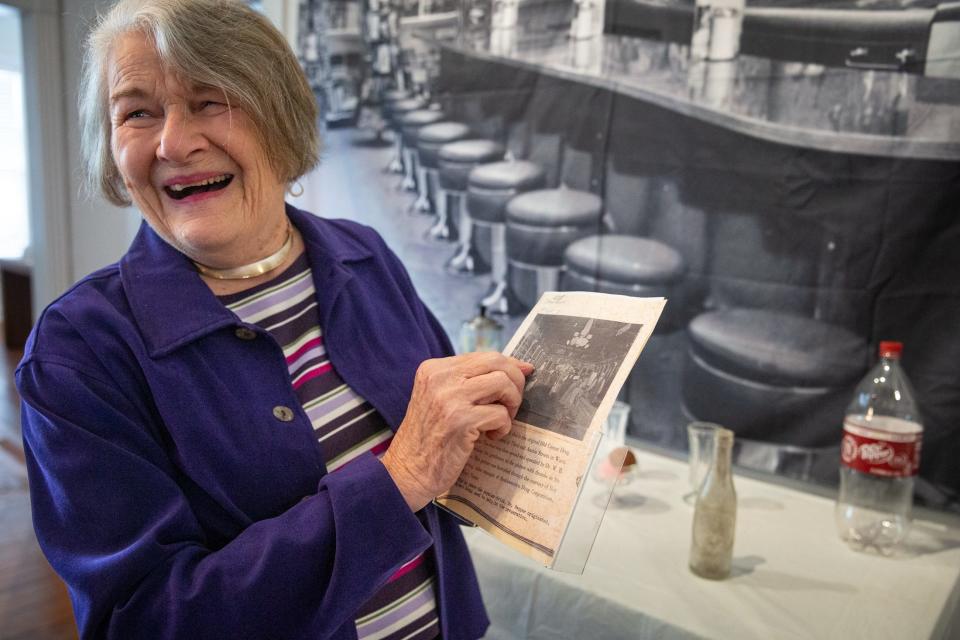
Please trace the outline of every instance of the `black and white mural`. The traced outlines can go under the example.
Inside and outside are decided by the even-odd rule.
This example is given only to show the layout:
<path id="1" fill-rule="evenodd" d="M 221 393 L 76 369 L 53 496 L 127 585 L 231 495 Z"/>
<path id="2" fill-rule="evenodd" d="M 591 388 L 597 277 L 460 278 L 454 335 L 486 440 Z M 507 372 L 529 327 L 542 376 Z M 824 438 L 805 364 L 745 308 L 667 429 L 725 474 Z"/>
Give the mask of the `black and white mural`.
<path id="1" fill-rule="evenodd" d="M 469 149 L 438 179 L 422 178 L 424 212 L 450 225 L 431 241 L 451 246 L 436 263 L 437 312 L 450 331 L 482 301 L 510 329 L 546 288 L 668 297 L 667 309 L 621 396 L 632 405 L 630 433 L 641 440 L 679 450 L 686 448 L 685 424 L 694 419 L 718 422 L 736 431 L 740 464 L 827 485 L 836 482 L 842 419 L 854 387 L 875 359 L 879 340 L 900 340 L 905 345 L 902 363 L 917 392 L 925 429 L 917 499 L 933 507 L 960 509 L 960 478 L 952 462 L 960 457 L 960 301 L 960 60 L 960 13 L 932 0 L 876 0 L 822 3 L 653 0 L 465 2 L 444 21 L 400 23 L 397 81 L 442 112 L 444 121 L 467 124 L 471 137 L 499 145 L 499 156 Z M 576 367 L 559 362 L 536 376 L 528 389 L 531 422 L 539 395 L 557 393 Z M 448 319 L 442 305 L 471 286 L 479 292 Z M 516 164 L 471 174 L 469 170 L 496 162 Z M 570 406 L 569 426 L 583 418 Z M 573 403 L 589 412 L 589 397 Z M 460 263 L 444 263 L 455 252 Z"/>

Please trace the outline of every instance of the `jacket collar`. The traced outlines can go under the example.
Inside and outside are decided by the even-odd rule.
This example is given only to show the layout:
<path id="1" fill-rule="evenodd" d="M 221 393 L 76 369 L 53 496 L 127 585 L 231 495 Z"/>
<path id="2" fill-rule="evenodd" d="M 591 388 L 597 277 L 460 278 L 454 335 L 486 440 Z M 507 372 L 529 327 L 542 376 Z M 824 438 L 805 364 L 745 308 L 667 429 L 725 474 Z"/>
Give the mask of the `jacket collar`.
<path id="1" fill-rule="evenodd" d="M 237 324 L 239 319 L 221 303 L 201 279 L 189 258 L 166 243 L 144 221 L 128 251 L 120 261 L 120 273 L 122 284 L 133 314 L 151 357 L 161 357 L 186 344 L 220 328 Z M 330 290 L 335 284 L 349 278 L 348 263 L 368 259 L 372 254 L 363 244 L 338 229 L 334 224 L 287 204 L 285 212 L 302 235 L 318 292 Z"/>

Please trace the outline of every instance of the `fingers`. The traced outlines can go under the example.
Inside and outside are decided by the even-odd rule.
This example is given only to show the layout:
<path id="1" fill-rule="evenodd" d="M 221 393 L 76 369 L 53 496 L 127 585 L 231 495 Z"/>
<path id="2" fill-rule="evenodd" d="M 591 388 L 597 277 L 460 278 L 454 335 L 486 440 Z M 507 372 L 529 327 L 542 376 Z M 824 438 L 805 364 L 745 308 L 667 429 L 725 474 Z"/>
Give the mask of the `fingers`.
<path id="1" fill-rule="evenodd" d="M 501 371 L 507 375 L 519 391 L 522 391 L 526 383 L 526 376 L 530 375 L 534 369 L 533 365 L 512 357 L 493 352 L 476 352 L 456 357 L 462 359 L 462 373 L 468 378 L 479 376 L 495 371 Z"/>
<path id="2" fill-rule="evenodd" d="M 529 376 L 535 369 L 534 365 L 528 362 L 524 361 L 511 357 L 510 358 L 520 369 L 524 376 Z"/>
<path id="3" fill-rule="evenodd" d="M 499 440 L 509 434 L 512 428 L 513 422 L 513 415 L 508 414 L 509 420 L 507 421 L 498 428 L 485 431 L 484 433 L 487 438 L 494 441 Z M 504 407 L 503 411 L 507 411 Z"/>
<path id="4" fill-rule="evenodd" d="M 522 392 L 525 387 L 526 382 L 526 378 L 519 367 L 508 361 L 506 365 L 503 369 L 495 369 L 494 372 L 501 372 L 506 375 L 511 384 L 516 388 L 518 392 Z"/>
<path id="5" fill-rule="evenodd" d="M 425 360 L 418 368 L 414 385 L 421 386 L 438 386 L 457 379 L 462 380 L 496 371 L 502 371 L 508 375 L 518 389 L 522 391 L 525 385 L 526 377 L 534 371 L 533 365 L 495 352 L 475 352 L 446 358 Z"/>
<path id="6" fill-rule="evenodd" d="M 498 439 L 508 434 L 512 425 L 512 417 L 504 406 L 500 404 L 489 404 L 474 407 L 472 411 L 473 415 L 476 419 L 476 425 L 478 429 L 492 439 Z"/>
<path id="7" fill-rule="evenodd" d="M 464 382 L 464 392 L 468 400 L 477 405 L 485 405 L 498 402 L 507 408 L 511 417 L 515 416 L 522 400 L 522 387 L 518 389 L 507 373 L 501 370 L 488 373 L 470 378 Z"/>
<path id="8" fill-rule="evenodd" d="M 470 377 L 483 374 L 493 370 L 505 370 L 509 368 L 517 368 L 525 376 L 533 371 L 533 365 L 513 357 L 494 352 L 475 352 L 453 357 L 460 360 L 464 374 Z"/>

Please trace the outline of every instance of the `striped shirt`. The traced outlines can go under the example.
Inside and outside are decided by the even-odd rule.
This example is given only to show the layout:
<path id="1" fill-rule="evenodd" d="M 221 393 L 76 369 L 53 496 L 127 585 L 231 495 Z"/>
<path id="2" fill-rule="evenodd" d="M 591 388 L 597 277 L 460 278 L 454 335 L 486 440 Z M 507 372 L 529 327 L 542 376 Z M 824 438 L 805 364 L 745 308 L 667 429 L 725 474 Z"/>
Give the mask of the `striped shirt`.
<path id="1" fill-rule="evenodd" d="M 340 378 L 327 356 L 310 268 L 305 253 L 277 278 L 237 294 L 221 296 L 220 300 L 244 322 L 257 325 L 269 332 L 282 349 L 296 395 L 311 423 L 321 446 L 328 472 L 334 472 L 368 451 L 380 457 L 390 445 L 393 433 L 378 412 Z M 355 619 L 359 638 L 363 640 L 419 640 L 440 637 L 435 590 L 436 575 L 432 555 L 429 550 L 405 563 L 372 598 L 359 610 Z"/>

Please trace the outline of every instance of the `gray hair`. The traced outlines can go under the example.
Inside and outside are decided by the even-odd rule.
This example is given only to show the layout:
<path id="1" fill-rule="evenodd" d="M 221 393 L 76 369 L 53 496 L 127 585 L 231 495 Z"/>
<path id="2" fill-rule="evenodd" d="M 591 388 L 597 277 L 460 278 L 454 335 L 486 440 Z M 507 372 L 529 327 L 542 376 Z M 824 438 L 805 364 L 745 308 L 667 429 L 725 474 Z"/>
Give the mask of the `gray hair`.
<path id="1" fill-rule="evenodd" d="M 151 39 L 163 64 L 185 81 L 222 90 L 230 102 L 241 107 L 253 123 L 258 138 L 271 166 L 281 181 L 292 182 L 314 167 L 318 161 L 319 143 L 316 100 L 293 53 L 282 34 L 265 18 L 238 0 L 122 0 L 99 20 L 88 37 L 79 94 L 82 159 L 87 188 L 92 192 L 100 191 L 112 203 L 123 206 L 132 203 L 112 155 L 110 142 L 112 133 L 108 102 L 107 69 L 112 46 L 118 37 L 131 32 L 140 32 Z"/>

